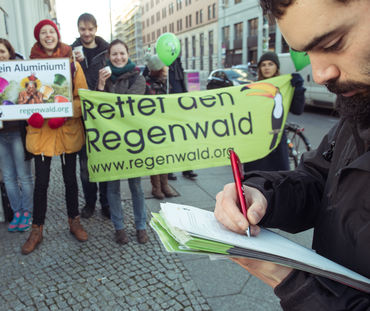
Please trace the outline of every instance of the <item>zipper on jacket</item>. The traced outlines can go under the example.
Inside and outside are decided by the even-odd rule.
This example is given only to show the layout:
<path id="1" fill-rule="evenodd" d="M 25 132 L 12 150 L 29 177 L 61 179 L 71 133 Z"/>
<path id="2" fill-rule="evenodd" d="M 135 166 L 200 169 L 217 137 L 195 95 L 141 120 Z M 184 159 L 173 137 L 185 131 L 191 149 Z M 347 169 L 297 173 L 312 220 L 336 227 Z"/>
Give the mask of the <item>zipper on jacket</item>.
<path id="1" fill-rule="evenodd" d="M 327 161 L 330 162 L 331 162 L 331 161 L 333 154 L 335 145 L 335 141 L 333 140 L 330 144 L 330 146 L 328 150 L 322 153 L 323 158 Z"/>

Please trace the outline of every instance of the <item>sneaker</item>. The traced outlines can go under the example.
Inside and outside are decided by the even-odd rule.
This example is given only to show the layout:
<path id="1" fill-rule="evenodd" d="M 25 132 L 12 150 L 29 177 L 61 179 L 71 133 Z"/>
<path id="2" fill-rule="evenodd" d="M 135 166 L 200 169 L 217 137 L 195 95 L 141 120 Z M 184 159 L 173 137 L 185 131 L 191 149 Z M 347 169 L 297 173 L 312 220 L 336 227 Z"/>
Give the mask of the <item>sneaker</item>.
<path id="1" fill-rule="evenodd" d="M 10 232 L 14 232 L 18 231 L 18 226 L 20 222 L 22 215 L 20 212 L 16 212 L 13 217 L 12 221 L 9 223 L 8 227 L 8 231 Z"/>
<path id="2" fill-rule="evenodd" d="M 25 231 L 29 230 L 31 221 L 31 213 L 29 212 L 24 212 L 20 220 L 18 227 L 18 231 L 24 232 Z"/>
<path id="3" fill-rule="evenodd" d="M 81 214 L 80 212 L 82 218 L 86 218 L 86 219 L 91 217 L 94 213 L 95 209 L 95 207 L 87 206 L 87 205 L 81 210 Z"/>

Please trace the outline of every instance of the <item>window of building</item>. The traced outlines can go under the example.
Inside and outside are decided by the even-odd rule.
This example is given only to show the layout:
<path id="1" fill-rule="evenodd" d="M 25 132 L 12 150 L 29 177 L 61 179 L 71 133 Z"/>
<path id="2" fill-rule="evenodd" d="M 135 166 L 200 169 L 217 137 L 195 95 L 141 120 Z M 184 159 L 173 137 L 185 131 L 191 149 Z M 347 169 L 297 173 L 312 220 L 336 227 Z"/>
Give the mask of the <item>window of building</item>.
<path id="1" fill-rule="evenodd" d="M 169 15 L 173 14 L 174 12 L 174 7 L 172 1 L 169 5 Z"/>
<path id="2" fill-rule="evenodd" d="M 157 39 L 161 34 L 161 30 L 159 28 L 157 31 Z"/>
<path id="3" fill-rule="evenodd" d="M 163 33 L 166 33 L 167 31 L 167 26 L 164 26 L 162 30 Z"/>
<path id="4" fill-rule="evenodd" d="M 153 14 L 151 17 L 151 23 L 153 26 L 155 18 Z"/>
<path id="5" fill-rule="evenodd" d="M 215 2 L 212 6 L 212 17 L 215 18 L 216 18 L 216 6 Z"/>
<path id="6" fill-rule="evenodd" d="M 160 21 L 160 14 L 159 10 L 156 14 L 156 20 L 157 22 Z"/>
<path id="7" fill-rule="evenodd" d="M 145 44 L 146 40 L 145 42 L 145 36 L 142 37 L 143 44 Z"/>
<path id="8" fill-rule="evenodd" d="M 174 33 L 174 23 L 171 23 L 169 26 L 169 31 L 173 33 Z"/>
<path id="9" fill-rule="evenodd" d="M 195 69 L 195 65 L 196 49 L 196 40 L 195 36 L 192 36 L 192 69 Z"/>
<path id="10" fill-rule="evenodd" d="M 155 7 L 154 6 L 154 0 L 151 0 L 151 8 Z"/>
<path id="11" fill-rule="evenodd" d="M 212 8 L 210 4 L 208 7 L 208 19 L 209 21 L 212 17 Z"/>
<path id="12" fill-rule="evenodd" d="M 155 39 L 155 31 L 153 31 L 152 34 L 152 41 L 156 40 Z"/>
<path id="13" fill-rule="evenodd" d="M 209 44 L 208 48 L 209 64 L 209 71 L 212 71 L 213 69 L 213 56 L 214 50 L 213 52 L 214 47 L 213 46 L 214 40 L 213 35 L 213 31 L 209 31 L 208 40 L 208 44 Z"/>
<path id="14" fill-rule="evenodd" d="M 142 22 L 142 28 L 144 31 L 145 26 L 145 22 Z"/>
<path id="15" fill-rule="evenodd" d="M 185 68 L 188 69 L 188 63 L 189 53 L 188 38 L 185 38 Z"/>
<path id="16" fill-rule="evenodd" d="M 203 59 L 204 53 L 204 35 L 202 32 L 199 37 L 200 49 L 200 54 L 199 52 L 200 58 L 200 70 L 203 70 L 204 68 L 204 63 Z"/>
<path id="17" fill-rule="evenodd" d="M 147 13 L 149 10 L 149 2 L 147 2 L 145 6 L 145 9 Z"/>
<path id="18" fill-rule="evenodd" d="M 188 28 L 189 26 L 188 20 L 188 16 L 186 16 L 185 19 L 185 27 Z"/>
<path id="19" fill-rule="evenodd" d="M 250 19 L 248 22 L 248 35 L 251 36 L 257 36 L 258 32 L 258 18 L 253 18 L 255 19 Z"/>
<path id="20" fill-rule="evenodd" d="M 163 20 L 166 16 L 166 7 L 162 8 L 162 18 Z"/>
<path id="21" fill-rule="evenodd" d="M 182 0 L 177 0 L 176 6 L 177 10 L 181 10 L 182 8 Z"/>
<path id="22" fill-rule="evenodd" d="M 241 0 L 234 0 L 235 5 L 236 4 L 241 3 Z"/>
<path id="23" fill-rule="evenodd" d="M 196 25 L 198 25 L 199 21 L 199 11 L 197 11 L 196 14 Z"/>
<path id="24" fill-rule="evenodd" d="M 242 23 L 238 23 L 234 24 L 234 40 L 240 40 L 242 39 L 243 27 L 243 23 L 241 22 Z"/>
<path id="25" fill-rule="evenodd" d="M 199 14 L 199 23 L 202 23 L 203 21 L 203 11 L 204 10 L 200 9 Z"/>
<path id="26" fill-rule="evenodd" d="M 147 42 L 150 42 L 150 34 L 147 34 Z"/>
<path id="27" fill-rule="evenodd" d="M 222 28 L 222 42 L 224 42 L 224 43 L 229 41 L 230 39 L 230 27 L 228 26 L 226 26 Z"/>
<path id="28" fill-rule="evenodd" d="M 192 27 L 192 16 L 190 13 L 189 18 L 189 27 Z"/>

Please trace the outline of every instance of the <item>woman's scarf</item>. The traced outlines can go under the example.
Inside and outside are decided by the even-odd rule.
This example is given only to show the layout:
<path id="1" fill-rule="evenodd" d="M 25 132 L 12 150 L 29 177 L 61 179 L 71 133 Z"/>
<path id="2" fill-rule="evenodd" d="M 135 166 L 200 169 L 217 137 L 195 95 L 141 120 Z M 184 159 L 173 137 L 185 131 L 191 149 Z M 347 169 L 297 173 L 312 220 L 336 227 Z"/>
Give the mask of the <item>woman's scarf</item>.
<path id="1" fill-rule="evenodd" d="M 127 72 L 129 72 L 133 70 L 136 66 L 136 64 L 129 59 L 126 65 L 124 67 L 120 68 L 114 66 L 110 61 L 111 60 L 107 60 L 107 65 L 109 65 L 112 71 L 112 76 L 111 74 L 110 78 L 114 83 L 118 78 L 118 77 Z"/>
<path id="2" fill-rule="evenodd" d="M 71 58 L 72 56 L 72 50 L 70 46 L 65 44 L 61 42 L 58 42 L 57 46 L 52 55 L 48 55 L 44 50 L 39 42 L 36 42 L 33 46 L 31 50 L 30 59 L 41 58 L 61 58 L 66 57 Z"/>
<path id="3" fill-rule="evenodd" d="M 76 66 L 72 60 L 72 48 L 68 45 L 65 44 L 61 42 L 58 42 L 57 46 L 52 55 L 48 55 L 44 50 L 39 42 L 36 42 L 33 46 L 31 50 L 30 59 L 43 58 L 63 58 L 65 57 L 70 59 L 71 75 L 73 78 L 76 71 Z"/>

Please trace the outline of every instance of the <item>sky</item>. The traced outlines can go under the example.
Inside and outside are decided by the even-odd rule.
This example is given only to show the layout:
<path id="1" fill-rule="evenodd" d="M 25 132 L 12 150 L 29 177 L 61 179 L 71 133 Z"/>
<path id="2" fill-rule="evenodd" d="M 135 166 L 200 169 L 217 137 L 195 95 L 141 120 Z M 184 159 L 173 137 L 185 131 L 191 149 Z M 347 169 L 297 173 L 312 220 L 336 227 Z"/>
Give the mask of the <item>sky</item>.
<path id="1" fill-rule="evenodd" d="M 122 12 L 123 5 L 129 1 L 122 0 L 56 0 L 56 9 L 57 19 L 59 23 L 62 43 L 63 42 L 67 44 L 72 44 L 79 35 L 77 28 L 77 18 L 83 13 L 90 13 L 96 17 L 98 27 L 97 34 L 110 42 L 110 17 L 109 2 L 111 2 L 112 14 L 112 24 L 114 25 L 117 13 Z"/>

